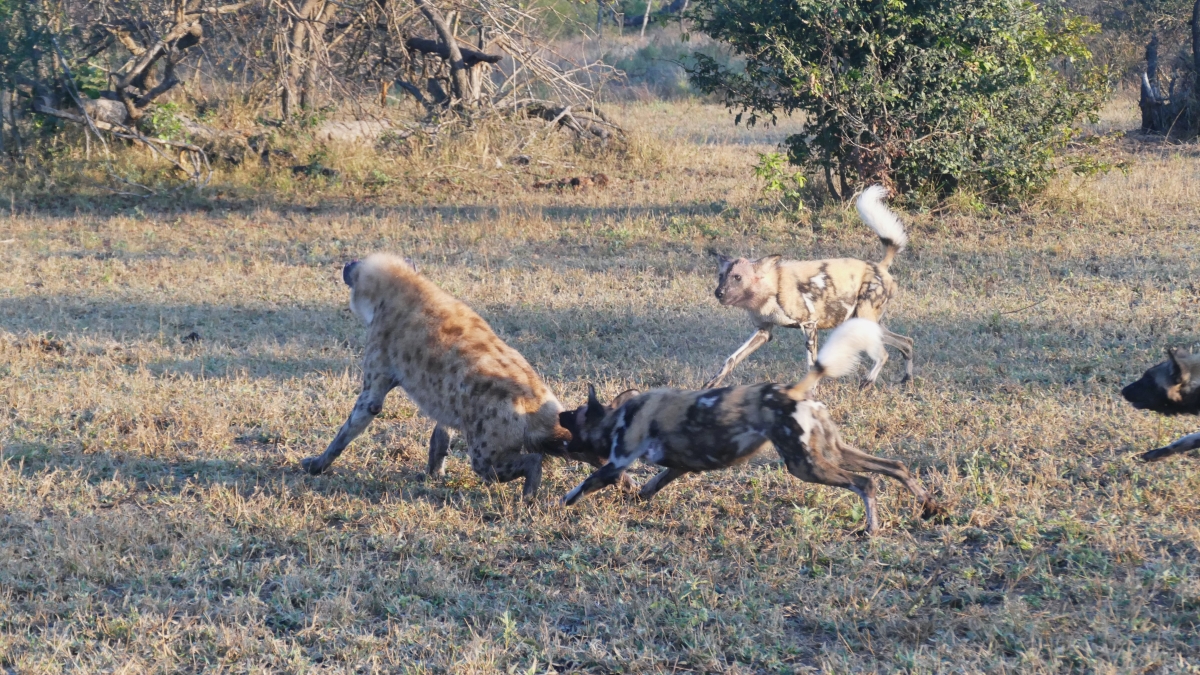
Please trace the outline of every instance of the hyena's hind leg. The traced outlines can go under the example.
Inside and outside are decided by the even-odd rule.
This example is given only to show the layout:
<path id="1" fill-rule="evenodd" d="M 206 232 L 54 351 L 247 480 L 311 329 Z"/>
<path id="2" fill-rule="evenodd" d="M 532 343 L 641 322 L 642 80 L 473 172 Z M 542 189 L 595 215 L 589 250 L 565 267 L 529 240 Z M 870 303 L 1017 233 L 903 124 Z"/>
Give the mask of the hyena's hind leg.
<path id="1" fill-rule="evenodd" d="M 328 468 L 352 441 L 363 432 L 373 419 L 380 413 L 387 394 L 394 386 L 391 378 L 381 374 L 375 377 L 364 386 L 349 417 L 325 451 L 321 455 L 303 459 L 301 465 L 310 475 L 318 475 Z"/>
<path id="2" fill-rule="evenodd" d="M 1149 462 L 1157 461 L 1173 455 L 1189 451 L 1200 446 L 1200 431 L 1183 437 L 1164 447 L 1153 450 L 1140 455 L 1140 459 Z"/>
<path id="3" fill-rule="evenodd" d="M 436 424 L 429 440 L 427 474 L 432 477 L 439 477 L 445 475 L 445 464 L 452 438 L 451 432 L 440 424 Z"/>
<path id="4" fill-rule="evenodd" d="M 911 338 L 894 333 L 881 326 L 882 334 L 882 338 L 885 345 L 892 346 L 902 353 L 905 363 L 905 374 L 899 384 L 903 384 L 911 382 L 913 378 L 913 354 L 914 342 Z"/>
<path id="5" fill-rule="evenodd" d="M 905 465 L 899 461 L 870 455 L 838 438 L 837 443 L 841 458 L 840 467 L 850 471 L 868 471 L 888 476 L 904 484 L 922 505 L 922 517 L 927 519 L 941 513 L 942 509 L 909 471 Z"/>

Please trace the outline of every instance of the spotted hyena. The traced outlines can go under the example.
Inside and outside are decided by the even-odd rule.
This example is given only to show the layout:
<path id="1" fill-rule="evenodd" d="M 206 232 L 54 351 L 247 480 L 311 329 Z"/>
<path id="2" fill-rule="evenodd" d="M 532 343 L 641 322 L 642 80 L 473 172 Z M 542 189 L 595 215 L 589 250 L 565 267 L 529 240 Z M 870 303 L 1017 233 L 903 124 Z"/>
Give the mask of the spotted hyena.
<path id="1" fill-rule="evenodd" d="M 887 252 L 877 264 L 848 258 L 807 261 L 784 260 L 779 254 L 752 261 L 744 258 L 733 259 L 719 254 L 718 284 L 714 294 L 722 305 L 746 309 L 757 331 L 727 359 L 719 373 L 705 384 L 705 388 L 718 387 L 733 369 L 753 352 L 769 341 L 775 327 L 799 328 L 806 333 L 809 366 L 814 363 L 817 355 L 817 330 L 833 328 L 853 317 L 879 322 L 887 303 L 896 292 L 897 286 L 887 268 L 907 243 L 907 236 L 899 218 L 882 202 L 887 190 L 881 186 L 874 186 L 861 193 L 856 206 L 864 221 L 880 238 Z M 883 329 L 883 341 L 901 351 L 905 360 L 905 382 L 912 378 L 912 339 Z"/>
<path id="2" fill-rule="evenodd" d="M 343 279 L 350 288 L 350 308 L 367 326 L 368 334 L 363 361 L 363 387 L 351 414 L 323 454 L 303 459 L 302 466 L 311 474 L 321 474 L 382 410 L 385 398 L 392 388 L 400 386 L 426 415 L 438 423 L 430 442 L 429 473 L 442 474 L 449 438 L 446 427 L 460 431 L 466 442 L 472 468 L 485 482 L 506 482 L 524 476 L 524 497 L 535 496 L 541 477 L 543 454 L 562 454 L 572 436 L 557 423 L 562 407 L 523 356 L 503 342 L 479 315 L 416 271 L 410 261 L 392 255 L 378 254 L 344 265 Z"/>
<path id="3" fill-rule="evenodd" d="M 1200 355 L 1192 355 L 1176 348 L 1167 349 L 1168 359 L 1147 370 L 1140 379 L 1122 389 L 1121 395 L 1136 408 L 1149 410 L 1166 415 L 1186 414 L 1191 415 L 1200 414 Z M 1183 437 L 1166 446 L 1145 453 L 1140 457 L 1146 461 L 1155 461 L 1200 447 L 1200 433 L 1194 433 Z"/>
<path id="4" fill-rule="evenodd" d="M 574 437 L 572 444 L 597 450 L 609 449 L 609 461 L 563 498 L 568 506 L 590 493 L 616 482 L 637 459 L 663 467 L 662 471 L 643 486 L 639 494 L 647 500 L 672 481 L 688 473 L 718 470 L 742 464 L 769 445 L 774 445 L 790 473 L 803 481 L 850 489 L 864 500 L 867 533 L 878 530 L 874 481 L 858 471 L 884 474 L 904 483 L 922 504 L 924 517 L 931 517 L 941 509 L 901 462 L 870 455 L 843 441 L 824 403 L 807 400 L 808 393 L 821 377 L 838 377 L 851 372 L 863 350 L 880 366 L 884 349 L 880 327 L 874 322 L 855 318 L 836 329 L 807 376 L 796 386 L 765 384 L 694 391 L 662 388 L 631 397 L 618 407 L 603 406 L 590 389 L 587 407 L 560 417 Z"/>

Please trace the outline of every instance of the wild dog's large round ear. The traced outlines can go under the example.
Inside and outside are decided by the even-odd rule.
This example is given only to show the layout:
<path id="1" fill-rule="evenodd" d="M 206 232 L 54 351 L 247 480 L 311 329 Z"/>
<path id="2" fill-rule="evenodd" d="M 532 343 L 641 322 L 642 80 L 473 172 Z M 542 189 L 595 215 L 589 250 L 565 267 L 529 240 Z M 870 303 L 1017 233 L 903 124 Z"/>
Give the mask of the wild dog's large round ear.
<path id="1" fill-rule="evenodd" d="M 616 408 L 624 405 L 624 403 L 641 394 L 640 390 L 631 388 L 617 395 L 610 404 L 611 407 Z"/>
<path id="2" fill-rule="evenodd" d="M 586 421 L 590 423 L 596 422 L 603 418 L 605 414 L 605 408 L 598 398 L 594 387 L 590 382 L 588 385 L 588 400 L 586 412 Z"/>
<path id="3" fill-rule="evenodd" d="M 342 273 L 343 280 L 346 285 L 353 287 L 354 283 L 354 272 L 359 264 L 359 260 L 353 260 L 346 263 L 343 268 Z"/>
<path id="4" fill-rule="evenodd" d="M 753 264 L 756 270 L 760 270 L 772 267 L 782 259 L 782 255 L 769 255 L 756 260 Z"/>
<path id="5" fill-rule="evenodd" d="M 1177 347 L 1170 347 L 1166 349 L 1169 360 L 1171 361 L 1174 378 L 1179 381 L 1183 382 L 1190 378 L 1190 368 L 1185 368 L 1183 363 L 1180 362 L 1180 349 Z"/>

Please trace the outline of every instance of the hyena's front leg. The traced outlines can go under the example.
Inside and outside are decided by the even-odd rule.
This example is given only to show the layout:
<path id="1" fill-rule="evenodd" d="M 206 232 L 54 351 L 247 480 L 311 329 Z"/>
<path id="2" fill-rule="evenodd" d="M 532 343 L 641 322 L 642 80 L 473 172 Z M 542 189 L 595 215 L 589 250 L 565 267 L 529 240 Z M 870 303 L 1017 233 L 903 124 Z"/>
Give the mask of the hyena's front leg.
<path id="1" fill-rule="evenodd" d="M 363 390 L 360 394 L 350 415 L 326 450 L 320 456 L 304 458 L 301 463 L 303 468 L 311 475 L 318 475 L 328 468 L 352 441 L 363 432 L 373 419 L 381 412 L 384 399 L 393 386 L 390 377 L 378 376 L 365 385 Z"/>
<path id="2" fill-rule="evenodd" d="M 427 475 L 434 477 L 439 477 L 445 475 L 445 463 L 452 438 L 451 433 L 440 424 L 436 424 L 429 441 Z"/>
<path id="3" fill-rule="evenodd" d="M 508 453 L 498 453 L 498 455 L 489 455 L 484 448 L 477 439 L 471 439 L 472 446 L 469 450 L 474 471 L 486 483 L 505 483 L 524 476 L 523 497 L 528 500 L 535 496 L 541 480 L 543 455 L 534 453 L 522 453 L 518 450 Z M 505 457 L 496 461 L 496 456 Z"/>
<path id="4" fill-rule="evenodd" d="M 1151 462 L 1160 460 L 1173 455 L 1185 452 L 1200 447 L 1200 431 L 1183 437 L 1179 439 L 1167 446 L 1144 453 L 1139 457 L 1144 461 Z"/>

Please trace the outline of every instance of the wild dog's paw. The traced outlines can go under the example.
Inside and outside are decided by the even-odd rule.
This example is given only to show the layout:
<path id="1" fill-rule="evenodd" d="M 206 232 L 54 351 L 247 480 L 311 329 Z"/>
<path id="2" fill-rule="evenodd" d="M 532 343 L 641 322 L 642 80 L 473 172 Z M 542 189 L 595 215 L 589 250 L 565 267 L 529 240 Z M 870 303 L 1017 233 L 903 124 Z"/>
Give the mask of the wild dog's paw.
<path id="1" fill-rule="evenodd" d="M 946 511 L 943 507 L 932 500 L 927 500 L 923 505 L 922 514 L 922 518 L 926 520 L 940 516 L 945 515 Z"/>
<path id="2" fill-rule="evenodd" d="M 1169 445 L 1167 446 L 1146 452 L 1138 456 L 1139 459 L 1144 462 L 1156 462 L 1175 454 Z"/>
<path id="3" fill-rule="evenodd" d="M 319 475 L 328 467 L 319 460 L 321 460 L 320 456 L 304 458 L 301 462 L 301 465 L 304 470 L 311 475 Z"/>
<path id="4" fill-rule="evenodd" d="M 577 487 L 564 496 L 562 500 L 563 506 L 572 506 L 582 497 L 582 485 Z"/>

